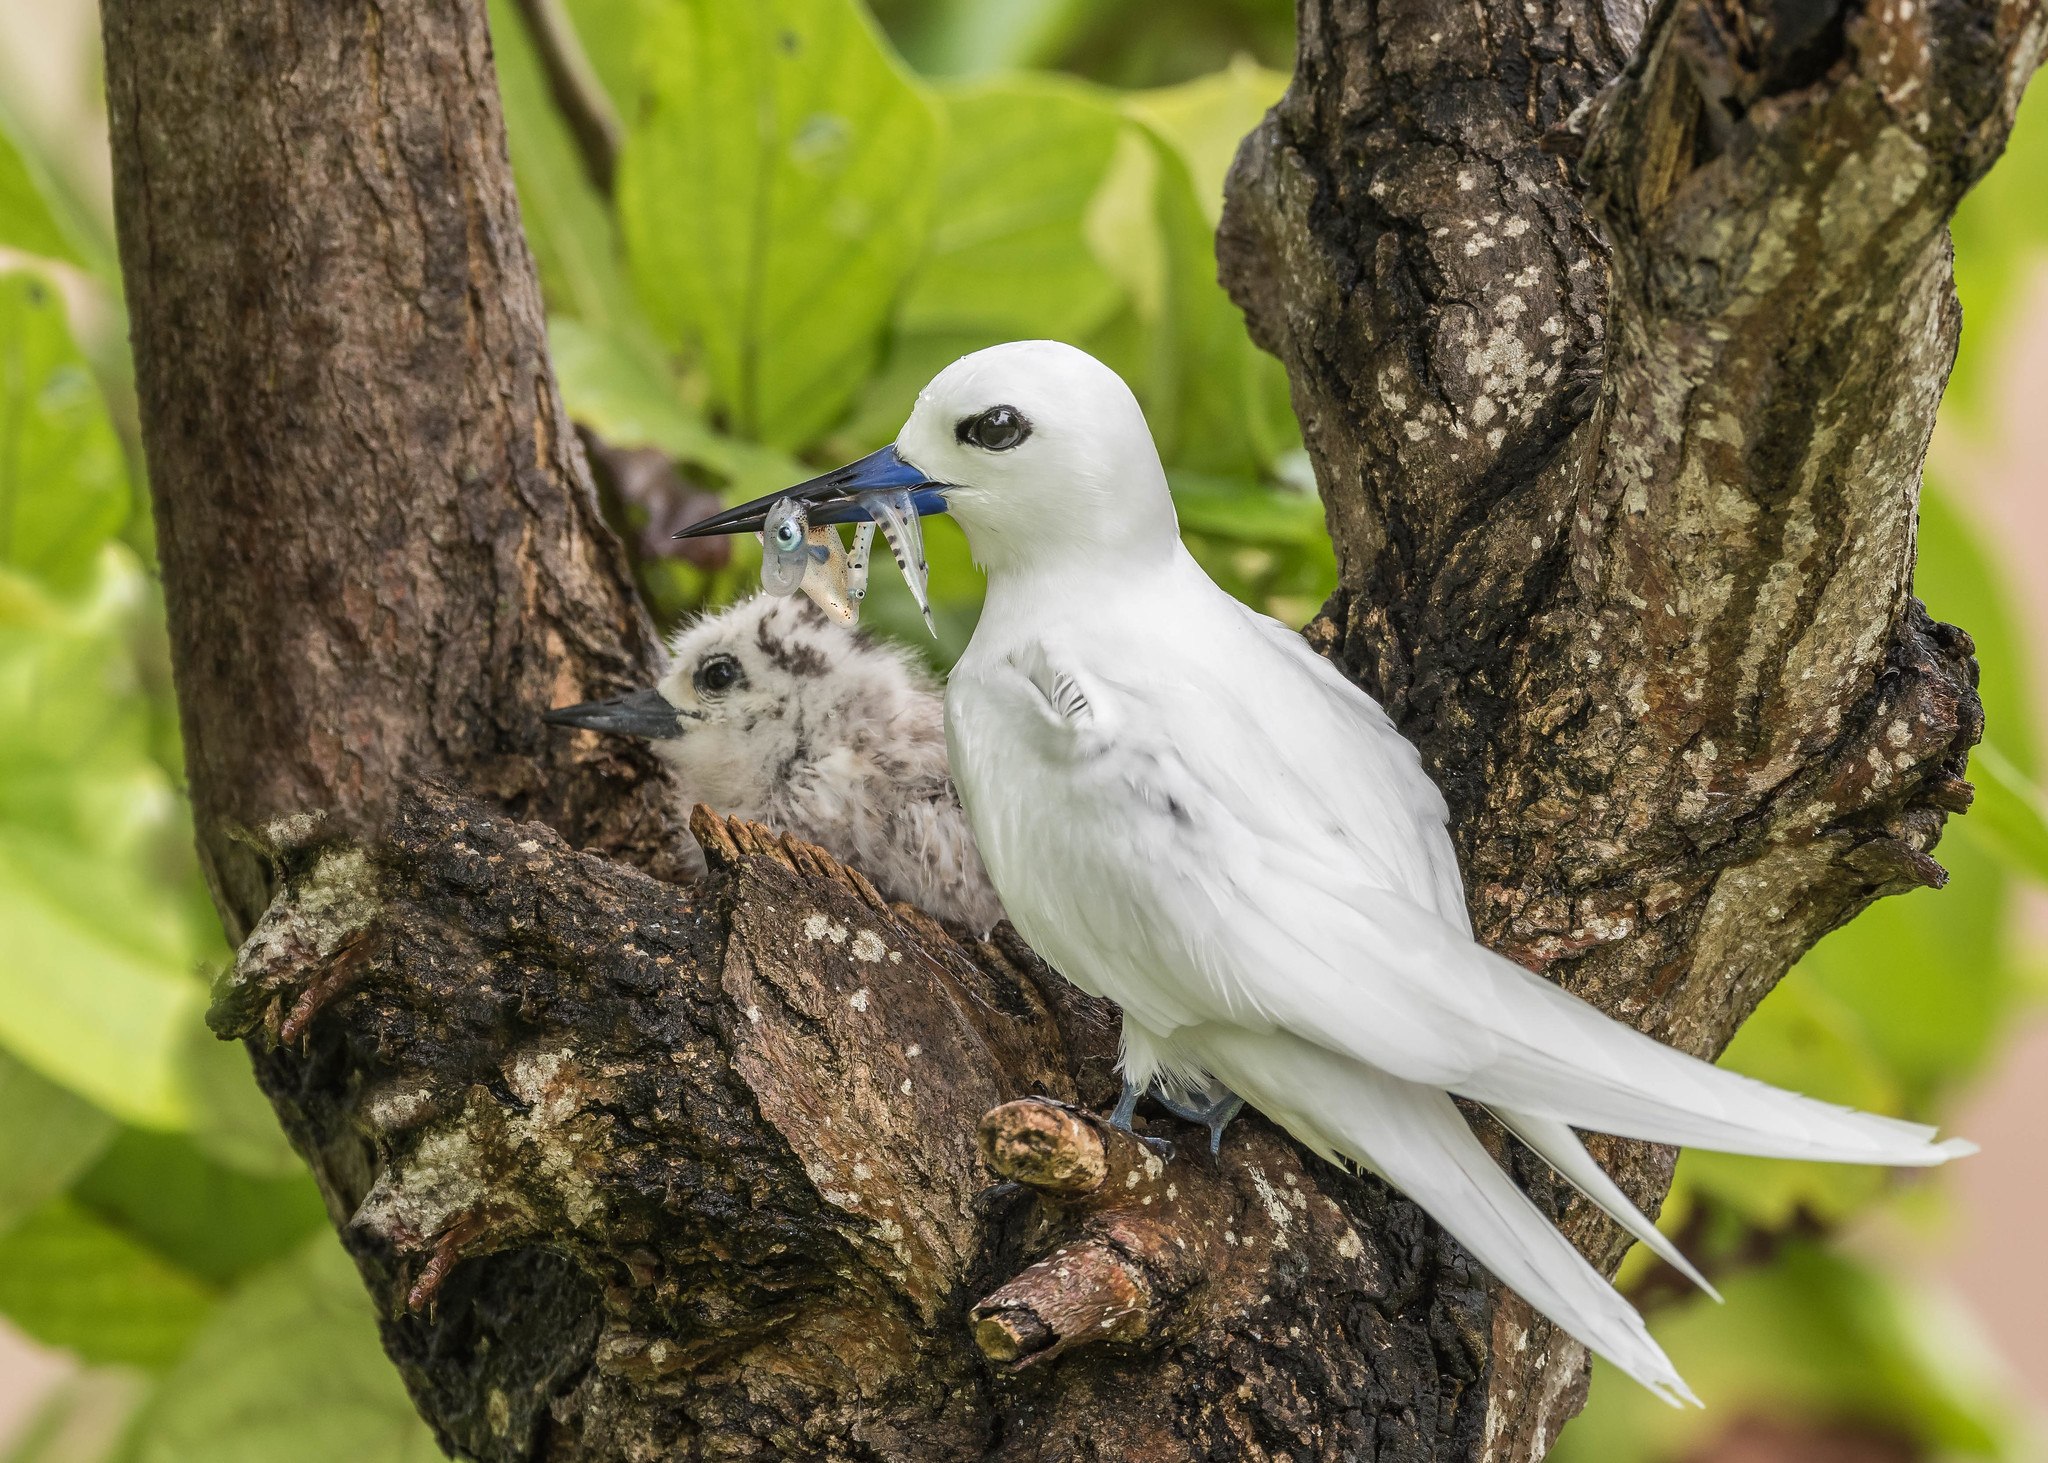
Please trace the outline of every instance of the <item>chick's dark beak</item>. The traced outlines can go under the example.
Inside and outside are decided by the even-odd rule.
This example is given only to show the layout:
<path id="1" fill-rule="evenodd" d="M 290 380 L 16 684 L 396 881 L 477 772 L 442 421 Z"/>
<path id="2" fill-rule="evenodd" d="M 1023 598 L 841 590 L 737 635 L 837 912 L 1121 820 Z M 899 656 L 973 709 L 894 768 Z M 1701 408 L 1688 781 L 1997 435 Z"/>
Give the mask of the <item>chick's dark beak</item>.
<path id="1" fill-rule="evenodd" d="M 679 539 L 762 531 L 768 510 L 784 498 L 803 504 L 808 522 L 812 526 L 860 522 L 870 518 L 861 496 L 881 492 L 908 492 L 920 517 L 945 512 L 944 486 L 902 458 L 893 444 L 841 468 L 702 520 L 674 534 Z"/>
<path id="2" fill-rule="evenodd" d="M 658 691 L 649 687 L 610 698 L 551 710 L 543 715 L 546 723 L 656 740 L 673 739 L 681 734 L 680 712 Z"/>

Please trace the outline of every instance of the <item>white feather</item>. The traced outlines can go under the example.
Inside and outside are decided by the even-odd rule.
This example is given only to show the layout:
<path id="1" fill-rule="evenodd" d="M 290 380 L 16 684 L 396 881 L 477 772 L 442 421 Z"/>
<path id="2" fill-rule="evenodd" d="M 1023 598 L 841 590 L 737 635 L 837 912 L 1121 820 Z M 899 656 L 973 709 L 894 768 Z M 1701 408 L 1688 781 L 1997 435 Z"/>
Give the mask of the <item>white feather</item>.
<path id="1" fill-rule="evenodd" d="M 1239 1094 L 1284 1124 L 1309 1146 L 1344 1155 L 1377 1172 L 1420 1205 L 1498 1278 L 1572 1335 L 1673 1405 L 1697 1401 L 1635 1311 L 1560 1233 L 1485 1150 L 1449 1097 L 1439 1089 L 1398 1080 L 1293 1039 L 1214 1031 L 1204 1050 L 1239 1072 L 1256 1073 L 1256 1086 Z"/>
<path id="2" fill-rule="evenodd" d="M 1723 1300 L 1718 1290 L 1655 1225 L 1592 1158 L 1570 1126 L 1552 1119 L 1495 1109 L 1497 1119 L 1626 1231 L 1717 1302 Z"/>

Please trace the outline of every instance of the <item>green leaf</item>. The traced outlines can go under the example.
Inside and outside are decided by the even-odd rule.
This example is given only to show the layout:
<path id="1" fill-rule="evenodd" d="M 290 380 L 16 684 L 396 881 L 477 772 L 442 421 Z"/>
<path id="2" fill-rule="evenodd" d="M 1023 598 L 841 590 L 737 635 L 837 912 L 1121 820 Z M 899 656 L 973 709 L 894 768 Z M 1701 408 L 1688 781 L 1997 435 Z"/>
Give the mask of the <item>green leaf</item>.
<path id="1" fill-rule="evenodd" d="M 939 93 L 948 113 L 938 212 L 927 253 L 904 294 L 884 365 L 868 382 L 855 415 L 834 438 L 833 456 L 851 457 L 895 438 L 919 390 L 941 369 L 966 353 L 1009 340 L 1039 338 L 1079 341 L 1102 326 L 1125 301 L 1125 290 L 1101 259 L 1090 236 L 1090 209 L 1106 183 L 1120 136 L 1130 128 L 1106 93 L 1051 77 L 1021 77 L 948 88 Z"/>
<path id="2" fill-rule="evenodd" d="M 1904 1433 L 1926 1457 L 2016 1460 L 2021 1429 L 2011 1410 L 1966 1363 L 1972 1349 L 1952 1329 L 1939 1305 L 1854 1259 L 1802 1244 L 1792 1246 L 1768 1269 L 1742 1274 L 1725 1284 L 1725 1306 L 1694 1299 L 1657 1315 L 1652 1330 L 1706 1406 L 1705 1410 L 1671 1410 L 1604 1362 L 1596 1362 L 1590 1405 L 1558 1438 L 1550 1463 L 1658 1463 L 1705 1456 L 1708 1442 L 1731 1420 L 1750 1414 L 1857 1419 Z"/>
<path id="3" fill-rule="evenodd" d="M 201 937 L 175 869 L 190 868 L 190 852 L 165 853 L 188 835 L 169 781 L 152 754 L 152 707 L 138 680 L 134 640 L 145 623 L 148 582 L 131 551 L 108 540 L 126 511 L 127 492 L 119 450 L 90 375 L 73 347 L 54 291 L 31 274 L 0 275 L 0 694 L 0 925 L 10 941 L 0 968 L 0 1046 L 40 1074 L 124 1120 L 147 1126 L 179 1126 L 194 1116 L 179 1051 L 199 1022 L 204 993 L 194 968 L 202 953 L 218 952 L 218 934 Z"/>
<path id="4" fill-rule="evenodd" d="M 928 250 L 896 317 L 903 332 L 968 336 L 984 345 L 1019 338 L 1074 339 L 1101 323 L 1120 301 L 1122 290 L 1096 257 L 1086 236 L 1085 213 L 1107 174 L 1124 122 L 1113 103 L 1094 88 L 1041 76 L 950 88 L 942 93 L 949 120 L 939 193 L 945 202 L 934 223 Z"/>
<path id="5" fill-rule="evenodd" d="M 2041 202 L 2048 194 L 2048 86 L 2035 84 L 2024 97 L 2002 158 L 1964 199 L 1951 222 L 1957 289 L 1963 312 L 1963 347 L 1947 385 L 1943 408 L 1975 418 L 1991 412 L 2003 334 L 2019 317 L 2019 298 L 2032 264 L 2048 257 L 2048 211 Z"/>
<path id="6" fill-rule="evenodd" d="M 82 267 L 85 263 L 49 205 L 44 184 L 5 126 L 0 124 L 0 246 Z"/>
<path id="7" fill-rule="evenodd" d="M 571 134 L 555 106 L 530 35 L 516 7 L 503 0 L 491 0 L 489 20 L 524 231 L 535 258 L 551 313 L 570 315 L 611 336 L 630 340 L 635 350 L 659 360 L 659 349 L 627 275 L 616 228 L 607 202 L 587 174 Z"/>
<path id="8" fill-rule="evenodd" d="M 172 818 L 172 794 L 165 777 L 149 756 L 150 708 L 136 681 L 134 660 L 126 644 L 147 586 L 139 565 L 125 549 L 107 545 L 96 561 L 92 579 L 76 594 L 60 598 L 35 582 L 0 567 L 0 841 L 10 826 L 20 826 L 109 858 L 130 858 Z"/>
<path id="9" fill-rule="evenodd" d="M 1742 1027 L 1720 1061 L 1723 1066 L 1781 1087 L 1859 1110 L 1898 1115 L 1904 1095 L 1858 1017 L 1818 981 L 1795 973 L 1779 983 Z M 1773 1231 L 1789 1227 L 1800 1214 L 1835 1222 L 1853 1213 L 1882 1191 L 1889 1175 L 1870 1166 L 1761 1159 L 1689 1148 L 1682 1152 L 1674 1185 L 1710 1197 L 1755 1228 Z"/>
<path id="10" fill-rule="evenodd" d="M 1812 977 L 1855 1015 L 1880 1059 L 1902 1086 L 1909 1113 L 1922 1114 L 1933 1099 L 1971 1075 L 1994 1047 L 2018 996 L 2019 984 L 2005 937 L 2010 895 L 2007 859 L 1973 813 L 1949 821 L 1936 853 L 1951 875 L 1946 887 L 1884 899 L 1818 943 L 1790 978 Z M 2024 773 L 2032 768 L 2034 744 L 2027 691 L 2021 679 L 2024 643 L 1995 567 L 1944 493 L 1933 485 L 1922 497 L 1915 588 L 1933 614 L 1965 627 L 1976 641 L 1986 722 L 2006 759 Z"/>
<path id="11" fill-rule="evenodd" d="M 1090 228 L 1099 250 L 1129 289 L 1140 328 L 1136 333 L 1109 331 L 1089 344 L 1126 375 L 1139 395 L 1165 462 L 1172 469 L 1224 477 L 1268 478 L 1301 442 L 1291 409 L 1283 366 L 1252 344 L 1240 313 L 1217 281 L 1213 229 L 1199 204 L 1189 164 L 1170 140 L 1146 129 L 1121 152 Z M 1139 210 L 1137 200 L 1150 198 L 1151 208 Z"/>
<path id="12" fill-rule="evenodd" d="M 1091 14 L 1090 0 L 1005 0 L 998 5 L 985 0 L 942 0 L 922 7 L 905 47 L 920 70 L 932 75 L 970 76 L 1045 64 L 1085 25 Z"/>
<path id="13" fill-rule="evenodd" d="M 1787 979 L 1812 978 L 1856 1015 L 1873 1048 L 1904 1090 L 1908 1112 L 1918 1114 L 1980 1067 L 2003 1030 L 2019 990 L 2003 931 L 2009 896 L 2002 861 L 1966 818 L 1951 820 L 1937 852 L 1950 874 L 1948 886 L 1883 899 L 1817 945 Z"/>
<path id="14" fill-rule="evenodd" d="M 620 159 L 619 210 L 633 273 L 657 327 L 673 345 L 699 349 L 718 405 L 737 434 L 792 450 L 812 440 L 841 414 L 873 366 L 897 296 L 924 245 L 933 199 L 941 121 L 930 99 L 897 62 L 854 0 L 765 0 L 741 6 L 716 0 L 676 0 L 651 16 L 640 49 L 649 101 Z"/>
<path id="15" fill-rule="evenodd" d="M 134 869 L 87 860 L 63 845 L 11 827 L 0 842 L 0 927 L 8 933 L 8 958 L 0 964 L 0 1044 L 38 1071 L 128 1122 L 159 1128 L 183 1127 L 192 1117 L 191 1094 L 179 1068 L 182 1035 L 200 1024 L 206 994 L 199 983 L 164 957 L 172 939 L 161 896 Z"/>
<path id="16" fill-rule="evenodd" d="M 60 591 L 74 589 L 86 580 L 103 541 L 122 525 L 130 500 L 121 450 L 89 367 L 73 342 L 61 299 L 49 283 L 31 272 L 0 273 L 0 565 L 36 578 Z"/>
<path id="17" fill-rule="evenodd" d="M 1285 92 L 1289 77 L 1284 73 L 1261 66 L 1249 56 L 1240 54 L 1224 69 L 1176 86 L 1130 94 L 1125 107 L 1172 143 L 1189 167 L 1201 208 L 1212 229 L 1221 218 L 1225 177 L 1241 142 Z"/>
<path id="18" fill-rule="evenodd" d="M 115 1123 L 97 1109 L 0 1052 L 0 1234 L 64 1190 L 97 1159 L 114 1134 Z"/>
<path id="19" fill-rule="evenodd" d="M 788 454 L 719 434 L 684 405 L 674 379 L 617 339 L 570 319 L 556 319 L 550 323 L 550 344 L 558 379 L 571 417 L 593 429 L 613 447 L 653 446 L 680 463 L 707 471 L 724 482 L 731 496 L 742 499 L 761 496 L 804 479 L 812 473 Z"/>
<path id="20" fill-rule="evenodd" d="M 22 1330 L 43 1343 L 75 1351 L 87 1361 L 161 1367 L 177 1359 L 216 1301 L 210 1288 L 64 1197 L 31 1214 L 0 1239 L 0 1311 Z"/>
<path id="21" fill-rule="evenodd" d="M 227 1300 L 160 1387 L 135 1426 L 134 1463 L 406 1463 L 440 1463 L 442 1453 L 412 1407 L 400 1378 L 381 1350 L 371 1307 L 351 1262 L 331 1234 L 321 1234 L 286 1261 L 250 1279 Z"/>
<path id="22" fill-rule="evenodd" d="M 1177 470 L 1169 475 L 1177 513 L 1184 529 L 1248 544 L 1328 548 L 1329 541 L 1323 506 L 1315 495 L 1291 489 L 1269 487 L 1259 481 Z"/>
<path id="23" fill-rule="evenodd" d="M 2013 766 L 2029 777 L 2040 776 L 2039 741 L 2034 728 L 2033 701 L 2027 678 L 2029 636 L 2016 613 L 2002 564 L 1987 552 L 1974 525 L 1956 505 L 1952 494 L 1940 481 L 1930 481 L 1921 495 L 1913 589 L 1933 616 L 1965 628 L 1975 643 L 1979 674 L 1978 691 L 1985 710 L 1986 734 Z"/>
<path id="24" fill-rule="evenodd" d="M 635 60 L 648 13 L 663 0 L 566 0 L 566 7 L 578 39 L 620 117 L 629 119 L 640 114 L 642 98 Z"/>
<path id="25" fill-rule="evenodd" d="M 327 1222 L 326 1208 L 311 1178 L 303 1169 L 288 1178 L 257 1178 L 213 1161 L 191 1139 L 130 1129 L 122 1131 L 71 1191 L 75 1204 L 195 1277 L 221 1286 L 286 1255 Z"/>
<path id="26" fill-rule="evenodd" d="M 249 1056 L 240 1043 L 221 1042 L 203 1023 L 184 1032 L 176 1065 L 179 1081 L 192 1110 L 186 1135 L 207 1158 L 239 1173 L 262 1179 L 304 1179 L 304 1164 L 288 1141 L 269 1103 L 253 1079 Z"/>
<path id="27" fill-rule="evenodd" d="M 1977 792 L 1969 814 L 1972 828 L 1986 835 L 2015 869 L 2044 884 L 2048 884 L 2048 793 L 2026 776 L 1988 739 L 1972 752 L 1969 774 Z"/>

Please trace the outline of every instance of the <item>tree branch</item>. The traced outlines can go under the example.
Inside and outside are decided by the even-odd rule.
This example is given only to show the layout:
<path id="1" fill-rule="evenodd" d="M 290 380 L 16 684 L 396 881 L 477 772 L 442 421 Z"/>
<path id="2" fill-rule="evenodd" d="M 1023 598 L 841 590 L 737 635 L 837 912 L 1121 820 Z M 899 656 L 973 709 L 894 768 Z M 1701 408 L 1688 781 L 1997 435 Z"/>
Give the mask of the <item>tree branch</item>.
<path id="1" fill-rule="evenodd" d="M 1965 756 L 1982 729 L 1967 635 L 1931 622 L 1909 595 L 1920 466 L 1957 335 L 1945 224 L 1961 194 L 1997 154 L 2042 41 L 2036 4 L 1794 7 L 1729 0 L 1666 0 L 1623 72 L 1628 28 L 1593 6 L 1442 8 L 1305 0 L 1294 85 L 1238 156 L 1221 238 L 1225 274 L 1259 339 L 1286 359 L 1339 547 L 1341 586 L 1311 634 L 1386 703 L 1447 788 L 1482 936 L 1622 1017 L 1697 1054 L 1714 1055 L 1794 958 L 1876 896 L 1943 879 L 1929 852 L 1947 813 L 1966 805 Z M 1487 1458 L 1538 1457 L 1571 1411 L 1579 1349 L 1544 1327 L 1495 1324 Z M 1668 1183 L 1668 1158 L 1619 1145 L 1624 1186 L 1649 1199 Z M 1619 1261 L 1615 1232 L 1578 1206 L 1568 1226 L 1598 1261 Z M 1585 139 L 1582 178 L 1557 159 L 1560 136 Z"/>
<path id="2" fill-rule="evenodd" d="M 1221 1162 L 1160 1158 L 1088 1114 L 1015 1092 L 1102 1103 L 1113 1027 L 1038 962 L 992 943 L 969 948 L 813 847 L 699 810 L 694 822 L 712 877 L 692 895 L 428 788 L 407 796 L 389 840 L 366 846 L 288 821 L 265 836 L 282 890 L 216 995 L 215 1028 L 251 1041 L 261 1077 L 379 1301 L 387 1345 L 446 1446 L 481 1459 L 665 1457 L 677 1438 L 746 1458 L 832 1457 L 837 1439 L 868 1437 L 889 1458 L 1237 1457 L 1276 1434 L 1379 1441 L 1383 1457 L 1430 1458 L 1443 1428 L 1471 1435 L 1480 1276 L 1445 1256 L 1384 1188 L 1308 1160 L 1257 1118 L 1233 1128 Z M 282 1026 L 315 987 L 328 993 L 294 1046 Z M 1394 1335 L 1436 1337 L 1422 1350 L 1382 1354 Z"/>
<path id="3" fill-rule="evenodd" d="M 482 6 L 114 3 L 103 8 L 121 252 L 200 853 L 231 934 L 240 939 L 262 913 L 272 890 L 242 834 L 283 816 L 321 809 L 351 829 L 379 828 L 410 778 L 451 777 L 587 842 L 662 866 L 671 814 L 652 759 L 625 746 L 549 736 L 538 715 L 551 705 L 647 683 L 659 653 L 618 545 L 603 523 L 548 363 L 540 295 L 517 214 Z"/>

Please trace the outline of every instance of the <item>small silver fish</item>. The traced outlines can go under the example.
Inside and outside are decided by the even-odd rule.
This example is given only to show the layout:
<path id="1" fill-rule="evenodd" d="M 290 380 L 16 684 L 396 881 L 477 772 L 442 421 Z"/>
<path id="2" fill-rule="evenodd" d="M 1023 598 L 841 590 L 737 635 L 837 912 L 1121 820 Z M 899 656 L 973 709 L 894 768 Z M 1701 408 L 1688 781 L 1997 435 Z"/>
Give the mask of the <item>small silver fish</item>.
<path id="1" fill-rule="evenodd" d="M 785 597 L 800 591 L 836 622 L 849 625 L 857 623 L 866 575 L 864 558 L 860 568 L 858 593 L 852 584 L 852 567 L 836 530 L 829 526 L 810 526 L 804 505 L 785 497 L 772 506 L 766 515 L 761 536 L 763 551 L 761 585 L 770 596 Z"/>
<path id="2" fill-rule="evenodd" d="M 936 631 L 927 595 L 928 568 L 923 545 L 920 519 L 908 489 L 860 494 L 860 503 L 881 530 L 920 610 L 928 630 L 936 639 Z"/>
<path id="3" fill-rule="evenodd" d="M 863 494 L 859 502 L 870 518 L 855 525 L 850 553 L 833 526 L 811 526 L 804 505 L 791 497 L 777 500 L 766 512 L 760 537 L 764 548 L 760 582 L 765 593 L 780 597 L 802 591 L 839 624 L 856 624 L 867 589 L 872 541 L 879 526 L 931 633 L 937 636 L 927 592 L 928 570 L 919 518 L 908 490 Z"/>

